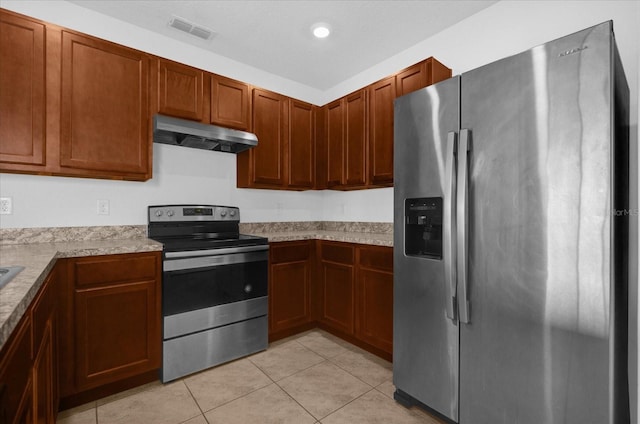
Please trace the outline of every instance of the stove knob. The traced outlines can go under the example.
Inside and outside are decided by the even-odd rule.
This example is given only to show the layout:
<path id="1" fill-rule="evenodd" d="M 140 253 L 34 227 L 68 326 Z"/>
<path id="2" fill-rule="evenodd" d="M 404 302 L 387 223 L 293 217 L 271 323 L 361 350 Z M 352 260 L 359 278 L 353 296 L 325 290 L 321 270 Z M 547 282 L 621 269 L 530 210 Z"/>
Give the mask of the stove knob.
<path id="1" fill-rule="evenodd" d="M 161 217 L 163 214 L 164 213 L 160 210 L 157 210 L 155 213 L 155 214 L 157 217 Z"/>
<path id="2" fill-rule="evenodd" d="M 224 211 L 221 211 L 220 215 L 223 217 L 225 217 L 227 214 L 226 210 L 222 210 Z"/>
<path id="3" fill-rule="evenodd" d="M 174 211 L 172 210 L 168 210 L 167 212 L 167 216 L 172 217 L 174 215 Z"/>
<path id="4" fill-rule="evenodd" d="M 236 211 L 235 210 L 231 210 L 230 212 L 230 216 L 233 217 L 236 215 Z"/>

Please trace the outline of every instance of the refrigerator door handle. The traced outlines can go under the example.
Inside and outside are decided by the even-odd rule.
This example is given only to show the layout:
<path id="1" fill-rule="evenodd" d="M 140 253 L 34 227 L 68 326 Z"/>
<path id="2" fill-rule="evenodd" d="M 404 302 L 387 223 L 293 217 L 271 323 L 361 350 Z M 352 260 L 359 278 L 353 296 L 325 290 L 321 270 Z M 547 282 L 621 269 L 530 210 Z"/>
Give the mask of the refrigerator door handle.
<path id="1" fill-rule="evenodd" d="M 443 251 L 445 274 L 446 316 L 453 321 L 457 320 L 456 295 L 456 272 L 455 225 L 456 203 L 455 195 L 456 191 L 456 167 L 455 158 L 457 147 L 457 136 L 456 132 L 449 132 L 447 138 L 445 164 L 444 210 L 443 213 Z"/>
<path id="2" fill-rule="evenodd" d="M 460 291 L 458 310 L 460 323 L 470 324 L 470 310 L 469 291 L 467 274 L 468 250 L 468 173 L 469 166 L 468 161 L 468 152 L 471 151 L 471 132 L 467 129 L 461 129 L 460 134 L 460 143 L 458 151 L 457 190 L 456 232 L 457 236 L 457 275 Z"/>

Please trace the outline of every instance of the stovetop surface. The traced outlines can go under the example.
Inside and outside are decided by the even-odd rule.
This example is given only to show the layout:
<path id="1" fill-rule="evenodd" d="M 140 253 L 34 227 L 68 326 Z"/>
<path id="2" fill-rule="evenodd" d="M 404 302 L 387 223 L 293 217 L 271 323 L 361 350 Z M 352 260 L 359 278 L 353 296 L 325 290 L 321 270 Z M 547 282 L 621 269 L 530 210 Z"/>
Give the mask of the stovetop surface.
<path id="1" fill-rule="evenodd" d="M 159 242 L 163 243 L 165 251 L 169 251 L 173 252 L 180 251 L 204 250 L 243 246 L 263 245 L 268 244 L 268 239 L 263 237 L 241 234 L 237 237 L 225 238 L 202 238 L 201 236 L 195 237 L 150 237 Z"/>

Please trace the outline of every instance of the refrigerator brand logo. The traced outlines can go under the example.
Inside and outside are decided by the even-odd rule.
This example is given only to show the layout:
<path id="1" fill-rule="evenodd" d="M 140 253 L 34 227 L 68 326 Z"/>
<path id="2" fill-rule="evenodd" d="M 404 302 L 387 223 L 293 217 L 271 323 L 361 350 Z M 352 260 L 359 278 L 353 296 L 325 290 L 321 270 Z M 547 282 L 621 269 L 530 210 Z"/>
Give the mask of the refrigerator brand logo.
<path id="1" fill-rule="evenodd" d="M 613 212 L 614 216 L 640 216 L 640 210 L 638 209 L 614 209 Z"/>
<path id="2" fill-rule="evenodd" d="M 588 48 L 588 46 L 586 45 L 584 46 L 578 47 L 568 50 L 565 51 L 559 54 L 558 53 L 558 57 L 562 57 L 576 53 L 580 52 Z"/>

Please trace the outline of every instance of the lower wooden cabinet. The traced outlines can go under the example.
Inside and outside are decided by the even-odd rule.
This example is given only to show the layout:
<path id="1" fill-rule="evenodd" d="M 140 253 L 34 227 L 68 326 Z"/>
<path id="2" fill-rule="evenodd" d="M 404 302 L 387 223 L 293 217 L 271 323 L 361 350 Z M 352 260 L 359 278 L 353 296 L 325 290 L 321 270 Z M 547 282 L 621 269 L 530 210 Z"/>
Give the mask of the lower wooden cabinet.
<path id="1" fill-rule="evenodd" d="M 375 246 L 358 247 L 358 264 L 356 276 L 356 319 L 355 334 L 357 338 L 386 352 L 392 353 L 393 333 L 393 255 L 392 248 Z"/>
<path id="2" fill-rule="evenodd" d="M 67 357 L 63 358 L 66 386 L 64 396 L 70 396 L 158 369 L 161 363 L 161 252 L 86 257 L 67 260 L 68 293 L 73 300 L 73 307 L 68 313 L 67 333 L 62 342 L 74 347 L 65 349 Z"/>
<path id="3" fill-rule="evenodd" d="M 312 276 L 314 240 L 273 243 L 270 247 L 270 265 L 269 288 L 270 299 L 269 310 L 269 328 L 270 338 L 277 338 L 281 335 L 285 336 L 300 330 L 304 330 L 312 320 L 311 297 L 312 286 L 311 281 Z"/>
<path id="4" fill-rule="evenodd" d="M 270 243 L 269 336 L 271 341 L 318 326 L 387 359 L 391 359 L 393 335 L 393 251 L 391 247 L 376 246 L 329 241 L 312 240 L 304 241 Z"/>
<path id="5" fill-rule="evenodd" d="M 57 311 L 55 298 L 57 291 L 58 275 L 55 268 L 44 282 L 34 301 L 27 310 L 18 326 L 0 354 L 0 424 L 25 423 L 54 424 L 58 405 L 58 395 L 57 384 L 58 380 L 56 330 L 57 322 Z"/>
<path id="6" fill-rule="evenodd" d="M 320 266 L 318 275 L 320 292 L 320 321 L 330 327 L 348 334 L 353 334 L 355 321 L 354 312 L 354 248 L 348 244 L 332 242 L 320 242 L 319 252 Z"/>

